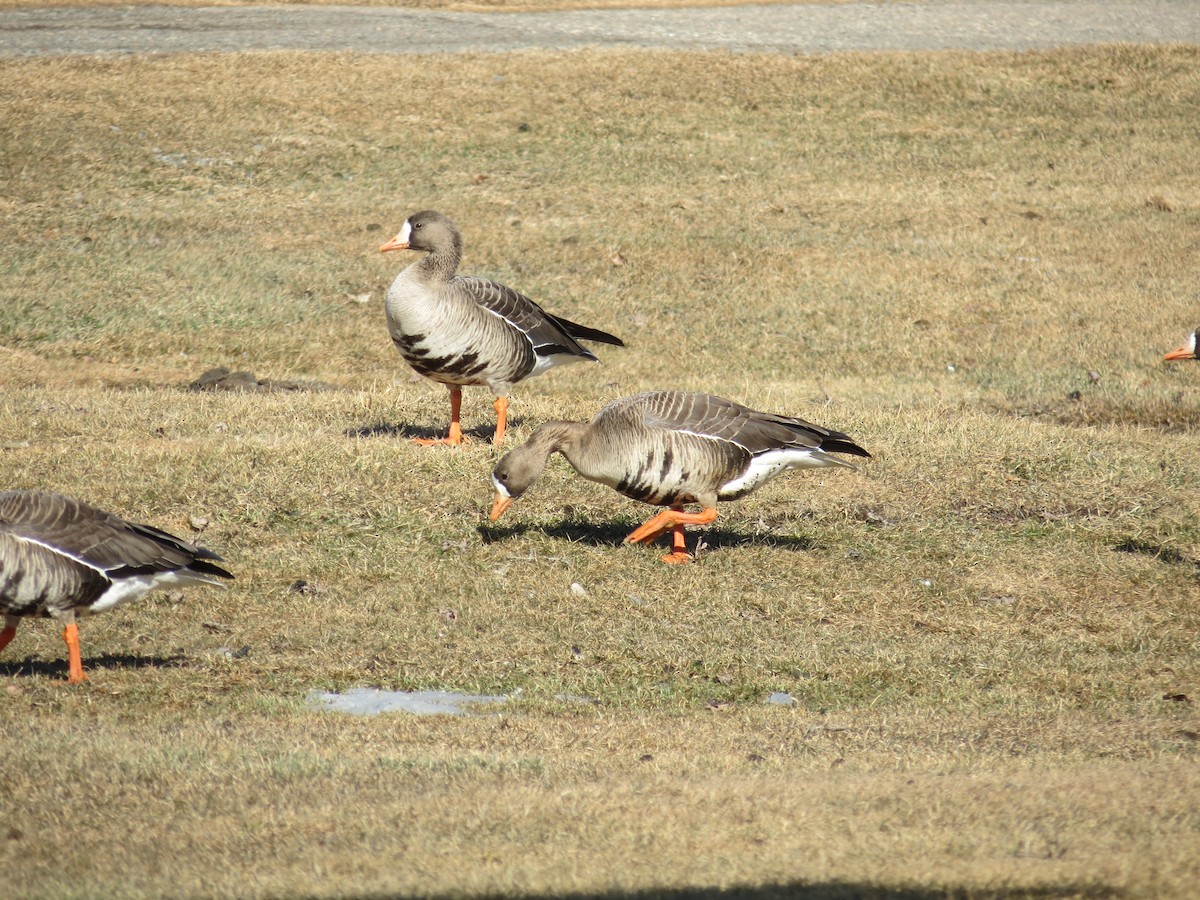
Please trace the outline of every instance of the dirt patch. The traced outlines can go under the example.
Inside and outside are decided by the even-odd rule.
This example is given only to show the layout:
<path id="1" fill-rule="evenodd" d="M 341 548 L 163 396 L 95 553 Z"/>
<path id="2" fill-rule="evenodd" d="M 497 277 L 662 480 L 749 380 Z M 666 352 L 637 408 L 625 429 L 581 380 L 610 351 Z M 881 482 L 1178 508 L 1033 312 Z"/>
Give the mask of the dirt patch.
<path id="1" fill-rule="evenodd" d="M 233 371 L 226 367 L 216 367 L 205 372 L 187 386 L 188 391 L 274 392 L 328 391 L 337 389 L 336 386 L 323 382 L 286 380 L 260 379 L 251 372 L 243 370 Z"/>

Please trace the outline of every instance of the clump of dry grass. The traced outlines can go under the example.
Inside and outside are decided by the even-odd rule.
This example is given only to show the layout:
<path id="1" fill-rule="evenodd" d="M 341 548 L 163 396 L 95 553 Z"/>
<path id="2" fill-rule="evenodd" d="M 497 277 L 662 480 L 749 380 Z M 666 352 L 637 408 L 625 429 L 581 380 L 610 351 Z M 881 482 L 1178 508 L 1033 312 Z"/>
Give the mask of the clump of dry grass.
<path id="1" fill-rule="evenodd" d="M 1187 895 L 1195 882 L 1197 634 L 1199 368 L 1158 361 L 1194 323 L 1196 50 L 1118 47 L 1033 54 L 781 58 L 604 52 L 455 57 L 454 81 L 419 60 L 285 54 L 0 63 L 0 205 L 10 228 L 0 283 L 0 439 L 8 487 L 50 487 L 209 543 L 239 575 L 231 590 L 157 598 L 83 624 L 87 689 L 61 690 L 62 641 L 44 622 L 25 625 L 3 656 L 0 865 L 31 894 L 543 893 L 733 887 L 754 891 L 960 891 L 969 896 Z M 630 346 L 519 387 L 512 404 L 514 442 L 547 418 L 586 417 L 609 398 L 653 387 L 701 388 L 847 430 L 875 455 L 860 470 L 784 478 L 722 511 L 696 564 L 678 570 L 619 540 L 647 510 L 555 465 L 505 521 L 485 525 L 493 450 L 423 451 L 402 439 L 407 430 L 445 427 L 444 391 L 412 381 L 387 340 L 380 299 L 397 263 L 374 250 L 407 213 L 425 206 L 449 212 L 465 230 L 467 271 L 499 278 L 567 316 L 618 332 Z M 513 693 L 503 715 L 464 720 L 344 719 L 304 708 L 308 691 L 362 685 Z M 194 393 L 185 386 L 220 364 L 268 379 L 332 384 L 321 393 Z M 491 398 L 468 391 L 463 424 L 487 438 Z M 120 807 L 125 829 L 91 828 Z M 1170 192 L 1169 216 L 1144 200 Z M 795 705 L 763 705 L 778 690 Z"/>

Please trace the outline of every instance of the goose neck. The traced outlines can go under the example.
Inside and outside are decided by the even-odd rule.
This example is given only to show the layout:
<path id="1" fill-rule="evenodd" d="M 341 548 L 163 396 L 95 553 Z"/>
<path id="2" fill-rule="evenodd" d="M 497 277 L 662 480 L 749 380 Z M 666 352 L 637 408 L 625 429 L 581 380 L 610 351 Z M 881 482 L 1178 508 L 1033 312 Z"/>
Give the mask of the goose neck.
<path id="1" fill-rule="evenodd" d="M 461 241 L 456 234 L 453 240 L 428 252 L 424 258 L 414 264 L 425 280 L 443 283 L 453 278 L 461 261 L 462 253 Z"/>

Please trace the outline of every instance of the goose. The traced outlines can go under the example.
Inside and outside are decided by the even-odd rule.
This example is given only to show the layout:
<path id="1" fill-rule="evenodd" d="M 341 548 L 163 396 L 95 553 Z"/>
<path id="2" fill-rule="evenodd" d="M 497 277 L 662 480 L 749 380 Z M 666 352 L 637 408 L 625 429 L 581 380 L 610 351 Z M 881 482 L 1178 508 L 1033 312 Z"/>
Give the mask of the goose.
<path id="1" fill-rule="evenodd" d="M 834 466 L 856 467 L 833 454 L 871 455 L 847 435 L 795 418 L 759 411 L 705 392 L 655 391 L 616 400 L 603 407 L 591 422 L 553 421 L 540 426 L 525 443 L 505 455 L 492 471 L 495 496 L 489 519 L 496 521 L 541 475 L 550 455 L 558 451 L 582 477 L 607 485 L 632 499 L 666 508 L 625 537 L 626 543 L 649 543 L 668 531 L 672 531 L 672 552 L 661 558 L 668 564 L 688 561 L 683 525 L 708 525 L 717 518 L 716 502 L 740 498 L 788 469 Z M 700 505 L 699 513 L 684 512 L 684 504 Z"/>
<path id="2" fill-rule="evenodd" d="M 398 273 L 386 294 L 387 323 L 391 338 L 405 361 L 419 374 L 447 386 L 450 394 L 451 420 L 448 436 L 438 440 L 416 439 L 418 443 L 460 445 L 464 440 L 459 420 L 463 385 L 487 385 L 495 396 L 496 429 L 493 440 L 495 446 L 502 444 L 506 426 L 509 389 L 515 384 L 557 366 L 583 360 L 598 361 L 597 357 L 578 343 L 580 339 L 625 346 L 616 336 L 549 314 L 528 297 L 498 282 L 455 274 L 462 257 L 462 237 L 453 221 L 437 211 L 423 210 L 408 217 L 395 237 L 379 247 L 380 251 L 413 250 L 427 254 Z"/>
<path id="3" fill-rule="evenodd" d="M 1197 330 L 1191 334 L 1185 343 L 1176 349 L 1165 355 L 1164 360 L 1200 359 L 1197 353 L 1198 347 L 1198 340 L 1200 340 L 1200 329 Z"/>
<path id="4" fill-rule="evenodd" d="M 221 579 L 233 579 L 232 574 L 214 563 L 220 556 L 148 525 L 136 524 L 59 493 L 28 490 L 0 491 L 0 608 L 6 619 L 0 635 L 0 651 L 12 641 L 22 617 L 48 617 L 62 623 L 69 659 L 68 683 L 75 684 L 88 680 L 82 665 L 76 618 L 106 610 L 134 599 L 151 590 L 192 583 L 221 585 Z"/>

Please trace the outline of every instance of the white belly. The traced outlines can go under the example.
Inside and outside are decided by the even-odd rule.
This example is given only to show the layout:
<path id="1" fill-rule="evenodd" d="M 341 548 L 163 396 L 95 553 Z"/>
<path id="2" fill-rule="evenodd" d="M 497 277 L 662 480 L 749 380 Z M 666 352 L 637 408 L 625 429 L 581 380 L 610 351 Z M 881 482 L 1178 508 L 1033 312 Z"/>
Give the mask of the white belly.
<path id="1" fill-rule="evenodd" d="M 748 493 L 787 470 L 801 468 L 817 468 L 833 466 L 850 466 L 827 452 L 815 449 L 784 448 L 763 453 L 753 457 L 749 466 L 744 473 L 721 486 L 718 495 L 719 499 L 734 499 Z"/>
<path id="2" fill-rule="evenodd" d="M 77 609 L 77 614 L 87 614 L 105 611 L 135 599 L 152 590 L 196 583 L 196 579 L 175 571 L 141 575 L 117 579 L 90 607 Z"/>

